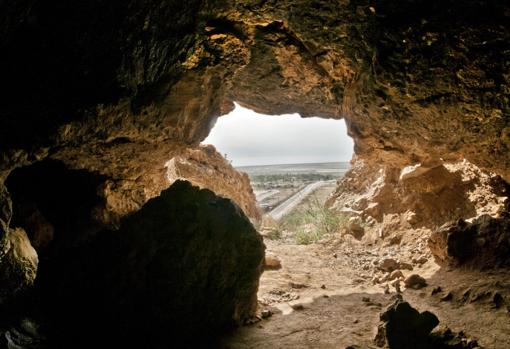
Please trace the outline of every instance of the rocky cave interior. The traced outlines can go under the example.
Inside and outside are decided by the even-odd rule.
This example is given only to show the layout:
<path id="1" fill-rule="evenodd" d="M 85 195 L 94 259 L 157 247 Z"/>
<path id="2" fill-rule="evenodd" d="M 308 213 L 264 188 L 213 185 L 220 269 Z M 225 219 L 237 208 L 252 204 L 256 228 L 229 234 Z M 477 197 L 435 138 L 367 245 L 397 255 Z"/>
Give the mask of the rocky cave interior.
<path id="1" fill-rule="evenodd" d="M 373 348 L 510 348 L 510 217 L 509 213 L 510 147 L 510 4 L 495 0 L 336 0 L 189 0 L 89 0 L 73 3 L 66 1 L 0 0 L 0 67 L 4 89 L 0 105 L 0 348 L 122 347 L 191 348 L 222 346 L 229 348 Z M 366 288 L 339 283 L 348 293 L 317 299 L 313 306 L 286 316 L 274 316 L 261 325 L 237 327 L 250 322 L 261 311 L 257 299 L 259 280 L 265 268 L 265 239 L 256 228 L 260 217 L 247 176 L 234 170 L 213 147 L 200 146 L 218 117 L 233 110 L 233 101 L 262 114 L 296 113 L 344 120 L 355 145 L 351 169 L 339 182 L 327 205 L 334 212 L 347 212 L 367 229 L 357 252 L 376 248 L 382 252 L 406 246 L 428 260 L 412 262 L 411 269 L 420 270 L 422 264 L 438 266 L 425 288 L 367 294 Z M 430 334 L 438 320 L 429 310 L 454 331 Z M 233 336 L 246 336 L 225 343 L 220 337 L 236 328 Z M 395 257 L 402 270 L 413 255 Z M 292 320 L 298 329 L 281 332 Z M 327 247 L 341 255 L 343 248 L 332 244 Z M 345 315 L 365 314 L 362 322 Z"/>

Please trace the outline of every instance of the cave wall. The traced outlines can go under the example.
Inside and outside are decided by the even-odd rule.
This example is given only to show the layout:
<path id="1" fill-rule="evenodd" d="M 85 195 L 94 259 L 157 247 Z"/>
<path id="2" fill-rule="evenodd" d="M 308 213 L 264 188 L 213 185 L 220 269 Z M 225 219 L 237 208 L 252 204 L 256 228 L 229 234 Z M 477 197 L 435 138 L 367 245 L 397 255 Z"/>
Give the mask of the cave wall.
<path id="1" fill-rule="evenodd" d="M 187 1 L 110 1 L 85 1 L 78 7 L 59 0 L 50 5 L 35 1 L 3 1 L 1 20 L 3 57 L 0 65 L 6 85 L 10 87 L 0 111 L 2 178 L 14 167 L 49 156 L 60 159 L 70 166 L 98 171 L 113 178 L 137 180 L 146 172 L 158 172 L 175 147 L 197 143 L 206 136 L 216 117 L 231 110 L 233 99 L 262 113 L 298 112 L 302 114 L 346 119 L 359 156 L 399 167 L 412 163 L 464 157 L 482 168 L 490 169 L 508 178 L 508 62 L 509 10 L 506 2 L 470 0 L 466 2 L 409 0 L 399 2 L 341 1 Z"/>

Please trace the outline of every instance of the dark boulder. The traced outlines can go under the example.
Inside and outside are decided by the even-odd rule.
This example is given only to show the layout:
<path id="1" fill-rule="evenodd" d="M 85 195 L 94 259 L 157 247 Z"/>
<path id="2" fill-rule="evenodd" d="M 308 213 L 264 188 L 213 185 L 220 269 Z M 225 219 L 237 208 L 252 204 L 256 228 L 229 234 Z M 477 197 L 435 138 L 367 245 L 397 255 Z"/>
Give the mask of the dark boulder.
<path id="1" fill-rule="evenodd" d="M 461 219 L 454 223 L 444 226 L 432 234 L 429 240 L 429 246 L 435 258 L 436 262 L 444 266 L 458 266 L 463 265 L 480 269 L 507 266 L 510 264 L 510 216 L 507 214 L 497 218 L 487 215 L 483 215 L 475 219 L 470 223 Z"/>
<path id="2" fill-rule="evenodd" d="M 199 347 L 204 343 L 211 344 L 216 335 L 253 315 L 257 304 L 256 294 L 264 257 L 264 246 L 261 238 L 240 209 L 229 200 L 218 197 L 209 190 L 200 190 L 186 182 L 178 181 L 158 197 L 147 202 L 140 211 L 126 218 L 118 231 L 105 231 L 89 244 L 59 252 L 59 256 L 54 256 L 41 269 L 38 286 L 43 319 L 52 347 L 67 347 L 70 343 L 74 347 L 132 347 L 159 348 L 182 347 L 175 343 L 184 342 L 189 347 Z"/>

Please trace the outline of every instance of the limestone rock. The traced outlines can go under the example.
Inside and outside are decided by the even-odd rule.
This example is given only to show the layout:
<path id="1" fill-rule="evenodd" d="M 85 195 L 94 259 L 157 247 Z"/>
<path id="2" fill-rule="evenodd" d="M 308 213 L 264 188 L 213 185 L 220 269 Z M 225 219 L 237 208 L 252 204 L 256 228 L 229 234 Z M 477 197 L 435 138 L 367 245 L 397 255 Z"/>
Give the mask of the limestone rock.
<path id="1" fill-rule="evenodd" d="M 358 217 L 350 217 L 348 221 L 346 226 L 347 232 L 353 235 L 356 239 L 360 240 L 363 236 L 365 231 L 360 218 Z"/>
<path id="2" fill-rule="evenodd" d="M 484 214 L 495 216 L 506 210 L 506 201 L 510 192 L 506 183 L 502 178 L 487 172 L 464 160 L 457 162 L 441 162 L 427 166 L 419 164 L 402 168 L 389 168 L 366 162 L 354 165 L 351 170 L 340 180 L 336 191 L 328 201 L 330 207 L 355 207 L 362 211 L 361 215 L 374 217 L 377 222 L 372 229 L 381 229 L 380 237 L 384 239 L 388 236 L 392 239 L 396 237 L 394 232 L 423 227 L 430 229 L 435 229 L 448 222 L 462 218 L 469 218 Z M 452 206 L 452 201 L 457 203 Z"/>
<path id="3" fill-rule="evenodd" d="M 211 190 L 220 196 L 230 199 L 238 205 L 254 224 L 258 225 L 261 219 L 261 215 L 257 205 L 256 199 L 247 174 L 238 171 L 211 145 L 202 145 L 198 147 L 185 150 L 177 156 L 171 159 L 167 164 L 167 176 L 171 184 L 179 179 L 188 181 L 194 185 Z"/>
<path id="4" fill-rule="evenodd" d="M 391 272 L 387 280 L 390 281 L 397 279 L 404 278 L 404 277 L 403 273 L 399 270 L 394 270 L 396 271 Z"/>
<path id="5" fill-rule="evenodd" d="M 90 243 L 62 251 L 41 269 L 38 277 L 39 291 L 46 323 L 51 324 L 48 339 L 57 346 L 75 338 L 84 338 L 74 346 L 88 347 L 96 341 L 116 347 L 120 342 L 129 347 L 164 347 L 170 338 L 176 342 L 184 341 L 192 347 L 195 342 L 212 340 L 222 331 L 251 317 L 256 312 L 258 280 L 262 270 L 265 249 L 261 238 L 239 208 L 226 199 L 217 197 L 210 190 L 200 190 L 186 182 L 178 181 L 160 195 L 146 203 L 140 211 L 126 218 L 118 231 L 98 234 Z"/>
<path id="6" fill-rule="evenodd" d="M 386 258 L 380 262 L 378 266 L 378 268 L 382 270 L 390 273 L 399 268 L 399 264 L 395 259 L 391 258 Z"/>
<path id="7" fill-rule="evenodd" d="M 282 268 L 281 262 L 279 258 L 275 257 L 277 256 L 266 255 L 265 258 L 264 265 L 264 269 L 267 270 L 278 270 Z"/>
<path id="8" fill-rule="evenodd" d="M 419 289 L 424 287 L 428 285 L 425 279 L 417 274 L 413 274 L 409 276 L 404 280 L 404 284 L 406 288 Z"/>
<path id="9" fill-rule="evenodd" d="M 475 219 L 470 223 L 463 220 L 444 226 L 432 234 L 429 240 L 429 246 L 435 259 L 439 264 L 454 266 L 465 265 L 474 268 L 488 268 L 509 265 L 510 261 L 510 217 L 505 215 L 498 218 L 494 218 L 488 215 L 484 215 Z"/>
<path id="10" fill-rule="evenodd" d="M 37 274 L 38 262 L 39 262 L 37 253 L 31 245 L 29 240 L 24 230 L 19 228 L 3 230 L 5 228 L 0 226 L 0 305 L 5 305 L 11 298 L 33 286 Z"/>

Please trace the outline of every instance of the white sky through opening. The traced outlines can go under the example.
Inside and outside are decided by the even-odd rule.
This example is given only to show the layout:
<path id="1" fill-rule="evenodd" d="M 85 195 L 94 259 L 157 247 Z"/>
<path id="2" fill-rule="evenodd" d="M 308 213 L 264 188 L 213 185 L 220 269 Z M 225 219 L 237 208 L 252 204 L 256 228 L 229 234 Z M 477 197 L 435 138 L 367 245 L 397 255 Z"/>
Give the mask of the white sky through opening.
<path id="1" fill-rule="evenodd" d="M 347 134 L 345 122 L 341 120 L 324 119 L 316 117 L 302 118 L 297 114 L 283 115 L 274 116 L 259 114 L 236 104 L 235 110 L 228 114 L 219 118 L 208 137 L 201 143 L 206 144 L 213 144 L 220 153 L 227 156 L 234 166 L 310 163 L 337 162 L 346 162 L 351 159 L 353 151 L 353 141 Z"/>

